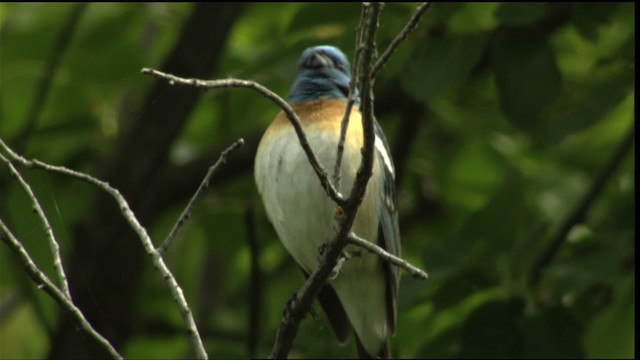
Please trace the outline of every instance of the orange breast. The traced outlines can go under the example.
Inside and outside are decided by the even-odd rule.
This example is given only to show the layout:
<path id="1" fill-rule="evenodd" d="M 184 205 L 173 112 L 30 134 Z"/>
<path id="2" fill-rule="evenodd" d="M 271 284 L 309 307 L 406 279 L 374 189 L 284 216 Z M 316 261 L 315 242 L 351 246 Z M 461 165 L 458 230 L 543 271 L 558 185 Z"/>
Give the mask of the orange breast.
<path id="1" fill-rule="evenodd" d="M 347 103 L 346 99 L 328 99 L 324 98 L 308 102 L 290 104 L 298 116 L 305 130 L 310 129 L 317 131 L 339 134 Z M 361 144 L 362 136 L 361 116 L 355 104 L 352 108 L 349 125 L 349 139 L 353 141 L 359 138 Z M 284 112 L 280 111 L 276 118 L 268 128 L 267 133 L 273 131 L 279 131 L 292 126 L 290 121 Z"/>

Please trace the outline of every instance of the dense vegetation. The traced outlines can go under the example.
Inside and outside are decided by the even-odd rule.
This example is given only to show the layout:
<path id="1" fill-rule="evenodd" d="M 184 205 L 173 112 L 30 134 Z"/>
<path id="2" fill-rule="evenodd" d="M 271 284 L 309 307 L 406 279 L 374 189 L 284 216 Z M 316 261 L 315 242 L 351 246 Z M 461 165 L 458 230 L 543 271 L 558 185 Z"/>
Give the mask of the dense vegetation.
<path id="1" fill-rule="evenodd" d="M 391 347 L 399 357 L 591 357 L 630 357 L 634 356 L 635 262 L 635 177 L 634 173 L 635 3 L 436 3 L 426 12 L 418 28 L 397 51 L 375 82 L 375 112 L 389 139 L 397 167 L 403 257 L 428 271 L 431 279 L 423 282 L 404 275 L 400 286 L 399 326 Z M 177 75 L 209 79 L 233 77 L 255 80 L 285 97 L 296 73 L 295 62 L 305 47 L 331 43 L 353 56 L 354 30 L 360 15 L 359 4 L 60 4 L 0 3 L 0 139 L 26 156 L 92 174 L 111 183 L 123 193 L 158 245 L 163 240 L 219 152 L 241 136 L 247 142 L 220 171 L 165 257 L 192 307 L 210 358 L 267 357 L 285 304 L 304 279 L 268 224 L 253 182 L 252 167 L 257 141 L 279 108 L 254 92 L 238 89 L 203 92 L 167 84 L 139 73 L 142 67 L 155 67 Z M 90 185 L 63 176 L 18 167 L 37 194 L 60 242 L 73 297 L 88 318 L 127 358 L 186 358 L 193 354 L 174 300 L 112 200 Z M 46 294 L 38 290 L 4 243 L 0 248 L 0 358 L 96 356 L 103 355 Z M 0 174 L 0 217 L 24 244 L 40 267 L 53 277 L 51 253 L 30 202 L 2 163 Z M 307 317 L 295 342 L 291 357 L 353 357 L 356 346 L 339 347 L 317 306 L 319 317 Z M 378 49 L 384 49 L 406 22 L 417 4 L 386 4 L 379 24 Z"/>

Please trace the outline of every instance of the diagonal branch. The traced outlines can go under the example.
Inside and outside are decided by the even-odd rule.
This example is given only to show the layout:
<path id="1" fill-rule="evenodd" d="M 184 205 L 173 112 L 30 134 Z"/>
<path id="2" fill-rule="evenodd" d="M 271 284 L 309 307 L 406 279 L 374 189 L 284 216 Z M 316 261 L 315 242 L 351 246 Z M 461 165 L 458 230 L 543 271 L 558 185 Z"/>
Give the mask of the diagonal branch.
<path id="1" fill-rule="evenodd" d="M 333 185 L 311 149 L 298 117 L 290 106 L 280 97 L 268 89 L 253 81 L 233 79 L 206 81 L 192 78 L 188 79 L 147 68 L 142 69 L 141 73 L 167 80 L 171 86 L 175 84 L 205 89 L 242 87 L 254 90 L 276 103 L 286 114 L 294 128 L 308 159 L 328 196 L 343 210 L 339 219 L 338 230 L 335 238 L 327 243 L 321 255 L 320 263 L 287 306 L 279 327 L 270 358 L 285 358 L 290 350 L 300 322 L 308 312 L 314 299 L 331 274 L 345 246 L 358 240 L 348 240 L 355 216 L 364 196 L 369 178 L 371 178 L 375 154 L 374 149 L 375 138 L 374 127 L 372 86 L 375 78 L 373 60 L 375 52 L 375 37 L 382 7 L 382 3 L 363 3 L 363 15 L 357 29 L 356 60 L 354 69 L 355 79 L 350 85 L 350 91 L 348 103 L 355 104 L 356 98 L 355 93 L 356 81 L 360 81 L 362 100 L 361 108 L 363 127 L 363 138 L 362 159 L 349 197 L 345 199 L 339 191 L 339 160 L 336 164 Z M 414 24 L 406 27 L 385 54 L 385 60 L 376 64 L 380 68 L 403 39 L 415 28 Z M 367 247 L 386 260 L 411 268 L 404 260 L 394 257 L 375 247 Z M 344 131 L 347 125 L 350 111 L 346 111 L 342 126 Z M 414 267 L 410 272 L 426 276 L 424 272 L 416 271 Z M 410 22 L 417 23 L 420 15 L 415 15 Z"/>
<path id="2" fill-rule="evenodd" d="M 216 163 L 210 167 L 200 185 L 181 214 L 178 220 L 164 241 L 156 250 L 160 256 L 165 253 L 173 241 L 179 229 L 191 214 L 191 211 L 195 205 L 196 202 L 205 188 L 207 188 L 212 177 L 216 172 L 222 163 L 225 163 L 229 154 L 244 144 L 244 140 L 241 138 L 235 142 L 222 152 Z"/>
<path id="3" fill-rule="evenodd" d="M 425 280 L 428 279 L 428 274 L 424 271 L 401 258 L 389 253 L 372 242 L 357 236 L 353 233 L 350 233 L 347 237 L 348 242 L 363 248 L 377 255 L 384 260 L 399 267 L 404 269 L 414 277 Z"/>
<path id="4" fill-rule="evenodd" d="M 57 69 L 64 54 L 69 44 L 77 26 L 89 3 L 79 3 L 73 5 L 63 28 L 55 41 L 38 82 L 35 91 L 35 96 L 29 108 L 25 121 L 25 125 L 15 139 L 15 150 L 22 151 L 31 134 L 36 127 L 43 109 Z"/>
<path id="5" fill-rule="evenodd" d="M 213 80 L 208 81 L 191 78 L 183 78 L 153 69 L 147 68 L 143 68 L 140 73 L 167 80 L 170 85 L 181 85 L 204 89 L 229 88 L 235 88 L 242 87 L 251 89 L 257 92 L 276 103 L 285 113 L 292 124 L 295 130 L 301 145 L 328 196 L 342 207 L 346 203 L 343 196 L 334 186 L 329 178 L 327 173 L 318 160 L 310 146 L 307 138 L 304 132 L 299 118 L 295 112 L 288 103 L 272 91 L 260 84 L 254 81 L 235 79 Z"/>
<path id="6" fill-rule="evenodd" d="M 348 244 L 346 237 L 350 232 L 356 214 L 365 192 L 367 183 L 372 173 L 374 153 L 373 108 L 373 95 L 371 90 L 372 80 L 369 75 L 375 44 L 375 34 L 382 5 L 378 3 L 364 3 L 367 25 L 362 27 L 364 32 L 364 45 L 361 63 L 361 74 L 365 74 L 361 82 L 364 105 L 361 109 L 362 115 L 364 139 L 363 156 L 351 193 L 344 208 L 338 231 L 335 238 L 329 242 L 323 253 L 318 266 L 309 276 L 307 280 L 287 306 L 285 313 L 281 321 L 270 358 L 286 358 L 291 348 L 301 320 L 305 317 L 309 310 L 313 301 L 332 273 L 344 247 Z"/>
<path id="7" fill-rule="evenodd" d="M 23 179 L 21 175 L 13 165 L 10 160 L 1 154 L 0 153 L 0 158 L 8 167 L 12 175 L 19 183 L 23 190 L 27 195 L 32 203 L 32 208 L 37 215 L 45 231 L 49 244 L 53 258 L 53 265 L 59 279 L 62 293 L 70 300 L 72 299 L 62 261 L 60 253 L 60 248 L 47 217 L 29 184 Z"/>
<path id="8" fill-rule="evenodd" d="M 534 286 L 538 284 L 543 271 L 553 260 L 563 244 L 566 242 L 568 233 L 577 224 L 583 222 L 590 208 L 604 189 L 606 185 L 613 176 L 627 153 L 631 150 L 634 142 L 635 134 L 635 126 L 633 123 L 628 132 L 623 138 L 616 149 L 602 169 L 595 178 L 587 192 L 575 208 L 562 223 L 557 232 L 547 246 L 544 251 L 536 260 L 534 264 L 529 278 L 530 284 Z"/>
<path id="9" fill-rule="evenodd" d="M 69 312 L 76 320 L 80 328 L 101 344 L 101 345 L 113 359 L 123 359 L 123 356 L 119 354 L 115 348 L 101 334 L 96 331 L 86 319 L 83 314 L 65 294 L 39 269 L 26 250 L 0 218 L 0 239 L 7 244 L 21 262 L 27 273 L 38 286 L 38 288 L 43 290 L 49 294 L 61 307 Z"/>
<path id="10" fill-rule="evenodd" d="M 44 163 L 38 160 L 28 160 L 14 152 L 0 139 L 0 146 L 15 160 L 28 167 L 33 168 L 40 169 L 69 176 L 84 181 L 101 189 L 113 197 L 118 204 L 123 215 L 140 239 L 145 250 L 152 259 L 154 265 L 162 276 L 179 308 L 187 329 L 188 333 L 196 352 L 196 356 L 200 359 L 207 359 L 208 357 L 205 350 L 191 311 L 182 291 L 170 270 L 169 270 L 159 252 L 154 248 L 153 243 L 146 230 L 137 219 L 127 202 L 118 190 L 114 188 L 107 183 L 84 173 L 79 172 L 60 166 L 56 166 Z"/>
<path id="11" fill-rule="evenodd" d="M 262 281 L 263 277 L 260 266 L 260 248 L 256 231 L 255 217 L 252 205 L 250 203 L 245 210 L 245 225 L 250 254 L 250 271 L 251 275 L 250 282 L 249 318 L 248 331 L 246 338 L 248 353 L 251 358 L 256 358 L 256 352 L 260 340 L 261 330 L 260 321 L 262 317 L 263 300 Z"/>
<path id="12" fill-rule="evenodd" d="M 410 33 L 416 29 L 420 19 L 427 9 L 431 6 L 431 2 L 424 2 L 416 8 L 415 12 L 403 29 L 397 35 L 390 44 L 377 61 L 373 68 L 371 75 L 372 78 L 376 78 L 379 72 L 390 58 L 402 41 L 406 39 Z"/>
<path id="13" fill-rule="evenodd" d="M 345 111 L 341 125 L 341 129 L 340 136 L 336 152 L 336 161 L 334 169 L 333 180 L 335 185 L 340 192 L 341 188 L 341 183 L 340 172 L 344 150 L 344 145 L 346 138 L 346 132 L 348 128 L 351 113 L 354 105 L 358 99 L 357 90 L 360 62 L 362 50 L 361 44 L 362 28 L 366 14 L 366 7 L 362 7 L 361 12 L 360 20 L 355 30 L 356 34 L 355 49 L 354 58 L 352 68 L 352 75 L 349 84 L 349 92 Z"/>
<path id="14" fill-rule="evenodd" d="M 379 18 L 382 7 L 382 3 L 364 3 L 363 6 L 368 7 L 370 14 L 367 20 L 366 26 L 363 30 L 363 49 L 360 74 L 361 92 L 363 99 L 360 110 L 362 115 L 363 138 L 363 147 L 362 151 L 363 155 L 348 202 L 348 206 L 349 210 L 353 211 L 353 219 L 364 196 L 369 178 L 371 177 L 373 168 L 375 135 L 374 130 L 373 99 L 373 92 L 372 90 L 374 78 L 370 76 L 373 57 L 375 52 L 375 37 L 379 23 Z M 351 223 L 342 225 L 340 226 L 351 228 Z"/>

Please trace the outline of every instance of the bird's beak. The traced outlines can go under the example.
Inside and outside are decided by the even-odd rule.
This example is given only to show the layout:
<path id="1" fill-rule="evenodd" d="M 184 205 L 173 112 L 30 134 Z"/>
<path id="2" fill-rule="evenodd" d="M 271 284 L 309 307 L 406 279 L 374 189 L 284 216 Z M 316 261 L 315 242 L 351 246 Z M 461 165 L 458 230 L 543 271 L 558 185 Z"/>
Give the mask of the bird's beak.
<path id="1" fill-rule="evenodd" d="M 320 52 L 315 52 L 309 56 L 307 60 L 303 65 L 303 66 L 308 67 L 330 67 L 334 64 L 332 64 L 332 60 L 329 58 L 324 54 Z"/>

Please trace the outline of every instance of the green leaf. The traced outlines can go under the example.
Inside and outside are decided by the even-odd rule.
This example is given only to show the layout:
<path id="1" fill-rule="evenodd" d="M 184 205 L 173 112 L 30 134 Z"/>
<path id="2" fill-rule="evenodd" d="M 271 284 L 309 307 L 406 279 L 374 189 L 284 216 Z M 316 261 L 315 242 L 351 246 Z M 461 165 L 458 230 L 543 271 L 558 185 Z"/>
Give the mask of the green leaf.
<path id="1" fill-rule="evenodd" d="M 441 166 L 440 173 L 434 175 L 442 189 L 442 193 L 448 201 L 457 205 L 471 210 L 475 210 L 484 205 L 500 184 L 503 174 L 503 165 L 496 160 L 493 153 L 482 143 L 475 141 L 468 141 L 462 148 L 449 155 Z"/>
<path id="2" fill-rule="evenodd" d="M 500 4 L 495 13 L 495 17 L 498 22 L 504 25 L 527 25 L 539 20 L 545 15 L 547 7 L 547 3 L 537 2 L 530 3 L 506 2 Z"/>
<path id="3" fill-rule="evenodd" d="M 428 12 L 428 16 L 425 16 L 423 21 L 428 22 L 432 22 L 438 24 L 447 24 L 454 15 L 458 12 L 464 9 L 465 3 L 459 2 L 452 2 L 448 3 L 433 3 L 431 7 Z"/>
<path id="4" fill-rule="evenodd" d="M 563 306 L 556 306 L 545 310 L 542 313 L 526 317 L 522 325 L 522 329 L 525 340 L 523 347 L 524 353 L 520 355 L 527 358 L 580 358 L 584 357 L 580 339 L 582 332 L 582 327 L 577 318 Z"/>
<path id="5" fill-rule="evenodd" d="M 579 80 L 577 84 L 572 85 L 570 89 L 553 108 L 547 127 L 547 136 L 549 141 L 556 142 L 573 133 L 581 131 L 593 125 L 609 113 L 627 97 L 634 89 L 635 69 L 624 61 L 601 68 L 589 74 L 589 76 Z"/>
<path id="6" fill-rule="evenodd" d="M 465 349 L 461 344 L 461 333 L 466 323 L 473 314 L 488 304 L 505 302 L 505 292 L 500 287 L 493 287 L 493 288 L 472 292 L 461 301 L 446 308 L 439 311 L 431 311 L 428 315 L 426 319 L 422 319 L 424 325 L 416 323 L 412 328 L 415 329 L 420 325 L 424 326 L 423 336 L 426 340 L 415 354 L 409 354 L 413 357 L 419 358 L 430 357 L 443 357 L 447 358 L 460 357 L 460 349 Z"/>
<path id="7" fill-rule="evenodd" d="M 488 252 L 495 256 L 496 252 L 505 251 L 511 248 L 518 237 L 523 235 L 523 230 L 531 220 L 524 196 L 524 190 L 522 180 L 519 174 L 513 172 L 511 176 L 507 176 L 499 188 L 485 206 L 471 215 L 462 230 L 461 237 L 472 243 L 481 243 L 488 248 Z"/>
<path id="8" fill-rule="evenodd" d="M 519 324 L 524 308 L 524 301 L 519 298 L 504 300 L 499 300 L 487 303 L 475 310 L 466 320 L 462 329 L 462 352 L 461 357 L 466 358 L 511 358 L 517 356 L 522 346 L 523 336 Z"/>
<path id="9" fill-rule="evenodd" d="M 515 127 L 525 130 L 532 130 L 538 127 L 543 112 L 555 102 L 561 91 L 561 74 L 558 68 L 553 50 L 544 36 L 530 28 L 519 28 L 507 32 L 498 38 L 494 54 L 494 68 L 497 89 L 501 106 L 505 114 Z"/>
<path id="10" fill-rule="evenodd" d="M 416 49 L 402 75 L 402 83 L 405 89 L 418 100 L 425 101 L 431 100 L 443 92 L 463 84 L 467 79 L 473 67 L 477 62 L 483 49 L 484 39 L 482 35 L 462 35 L 459 36 L 431 39 L 427 46 L 422 46 Z"/>
<path id="11" fill-rule="evenodd" d="M 359 17 L 361 4 L 355 3 L 341 3 L 334 6 L 327 6 L 327 4 L 317 3 L 306 3 L 297 13 L 291 22 L 288 31 L 293 32 L 320 26 L 333 24 L 350 29 L 354 29 Z"/>
<path id="12" fill-rule="evenodd" d="M 494 284 L 487 274 L 480 271 L 476 268 L 470 268 L 456 274 L 447 278 L 437 292 L 432 298 L 433 303 L 436 311 L 450 307 L 464 300 L 468 295 L 490 287 Z"/>
<path id="13" fill-rule="evenodd" d="M 493 29 L 496 25 L 495 20 L 493 15 L 498 3 L 484 2 L 465 2 L 461 10 L 456 12 L 449 20 L 448 27 L 454 33 L 476 33 Z M 443 4 L 440 6 L 452 6 L 448 3 L 447 4 Z"/>
<path id="14" fill-rule="evenodd" d="M 595 317 L 591 322 L 587 330 L 583 340 L 588 357 L 593 358 L 633 358 L 635 353 L 635 289 L 634 276 L 630 276 L 624 283 L 615 290 L 614 301 L 609 307 Z"/>
<path id="15" fill-rule="evenodd" d="M 614 2 L 603 2 L 599 3 L 595 2 L 575 3 L 572 19 L 572 22 L 577 31 L 586 39 L 595 42 L 599 40 L 599 26 L 610 21 L 611 18 L 616 9 L 618 4 Z"/>

